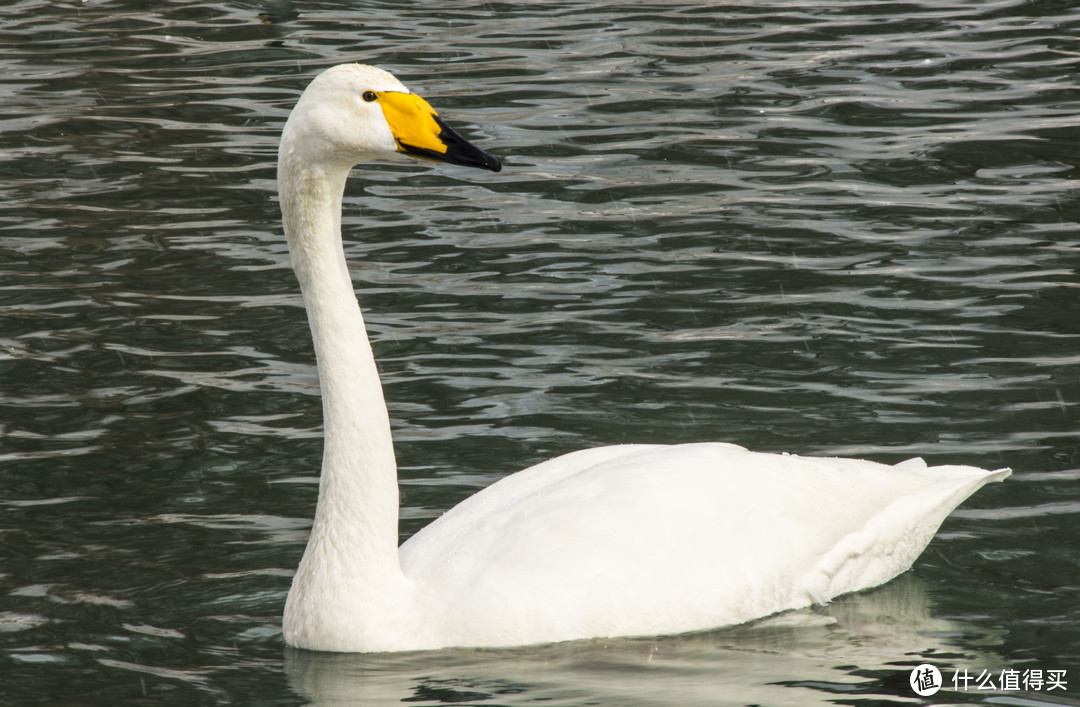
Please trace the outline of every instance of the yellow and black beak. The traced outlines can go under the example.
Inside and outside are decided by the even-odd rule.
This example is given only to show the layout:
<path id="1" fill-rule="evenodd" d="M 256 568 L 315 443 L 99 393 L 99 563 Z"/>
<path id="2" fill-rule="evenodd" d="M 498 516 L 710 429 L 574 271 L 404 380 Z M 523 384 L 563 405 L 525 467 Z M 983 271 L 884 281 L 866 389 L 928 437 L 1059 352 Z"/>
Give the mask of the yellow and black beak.
<path id="1" fill-rule="evenodd" d="M 424 99 L 416 94 L 386 91 L 377 94 L 367 92 L 364 99 L 377 101 L 397 143 L 399 152 L 426 159 L 460 165 L 482 168 L 497 172 L 501 170 L 501 164 L 498 159 L 473 145 L 447 125 Z"/>

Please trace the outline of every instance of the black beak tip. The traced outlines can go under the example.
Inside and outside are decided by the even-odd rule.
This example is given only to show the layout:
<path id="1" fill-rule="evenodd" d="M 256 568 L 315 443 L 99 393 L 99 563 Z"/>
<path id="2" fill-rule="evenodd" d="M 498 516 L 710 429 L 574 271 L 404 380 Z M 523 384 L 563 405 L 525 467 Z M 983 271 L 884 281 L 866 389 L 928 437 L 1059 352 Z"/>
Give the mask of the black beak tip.
<path id="1" fill-rule="evenodd" d="M 434 120 L 441 130 L 439 138 L 447 148 L 445 153 L 437 157 L 443 161 L 458 165 L 475 167 L 489 170 L 493 172 L 499 172 L 502 168 L 501 162 L 497 158 L 472 144 L 446 124 L 439 116 L 435 115 Z M 404 146 L 408 152 L 410 147 Z"/>

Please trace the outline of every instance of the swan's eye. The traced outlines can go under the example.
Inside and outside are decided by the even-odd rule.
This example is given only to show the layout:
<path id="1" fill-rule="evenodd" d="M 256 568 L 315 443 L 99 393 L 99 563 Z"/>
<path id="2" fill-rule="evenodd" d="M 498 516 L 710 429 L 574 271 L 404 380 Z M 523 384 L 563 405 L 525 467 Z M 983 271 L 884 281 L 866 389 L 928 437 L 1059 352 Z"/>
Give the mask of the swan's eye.
<path id="1" fill-rule="evenodd" d="M 362 93 L 362 97 L 364 101 L 369 102 L 374 102 L 377 98 L 377 94 L 372 91 L 368 90 Z"/>

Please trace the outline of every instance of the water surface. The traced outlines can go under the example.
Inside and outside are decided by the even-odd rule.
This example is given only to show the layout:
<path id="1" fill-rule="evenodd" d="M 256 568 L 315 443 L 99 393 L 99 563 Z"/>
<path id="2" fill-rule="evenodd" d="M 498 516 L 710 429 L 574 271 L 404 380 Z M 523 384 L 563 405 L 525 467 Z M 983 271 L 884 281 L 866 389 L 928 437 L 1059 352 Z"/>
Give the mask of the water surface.
<path id="1" fill-rule="evenodd" d="M 1078 13 L 1068 2 L 483 3 L 169 2 L 17 0 L 0 9 L 0 155 L 0 624 L 3 702 L 442 704 L 884 704 L 913 698 L 906 673 L 924 661 L 952 671 L 1063 669 L 1080 682 L 1080 494 L 1077 109 Z M 345 244 L 383 375 L 401 464 L 403 538 L 481 487 L 528 464 L 581 447 L 625 442 L 725 440 L 760 450 L 1014 468 L 1010 481 L 984 489 L 955 513 L 910 573 L 884 587 L 796 615 L 690 637 L 581 642 L 544 648 L 370 657 L 285 651 L 279 616 L 313 511 L 321 446 L 320 411 L 306 319 L 280 231 L 274 184 L 276 139 L 298 93 L 322 67 L 355 59 L 389 68 L 506 166 L 499 175 L 407 161 L 358 169 L 345 195 Z M 1075 690 L 939 692 L 935 703 L 1076 704 Z"/>

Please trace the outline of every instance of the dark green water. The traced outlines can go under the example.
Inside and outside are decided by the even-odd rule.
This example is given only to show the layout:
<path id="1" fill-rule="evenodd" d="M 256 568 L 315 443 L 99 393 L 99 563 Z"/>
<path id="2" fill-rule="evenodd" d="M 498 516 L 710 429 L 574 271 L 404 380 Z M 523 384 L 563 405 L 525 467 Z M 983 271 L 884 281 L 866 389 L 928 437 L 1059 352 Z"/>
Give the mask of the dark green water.
<path id="1" fill-rule="evenodd" d="M 914 701 L 907 673 L 923 661 L 939 666 L 948 684 L 930 703 L 1080 704 L 1080 490 L 1079 119 L 1080 13 L 1071 2 L 553 2 L 172 2 L 14 0 L 0 11 L 0 703 L 355 704 L 597 705 L 890 704 Z M 475 490 L 528 464 L 581 447 L 626 442 L 724 440 L 761 450 L 1013 467 L 1013 478 L 982 490 L 947 521 L 914 570 L 887 586 L 789 617 L 690 637 L 588 642 L 506 651 L 456 651 L 398 656 L 331 656 L 285 651 L 279 617 L 315 503 L 321 418 L 307 325 L 279 227 L 274 182 L 276 136 L 303 86 L 323 67 L 353 59 L 388 67 L 506 166 L 500 175 L 407 162 L 358 169 L 346 196 L 345 243 L 384 377 L 401 467 L 405 537 Z M 1067 670 L 1065 690 L 952 690 L 953 672 Z"/>

